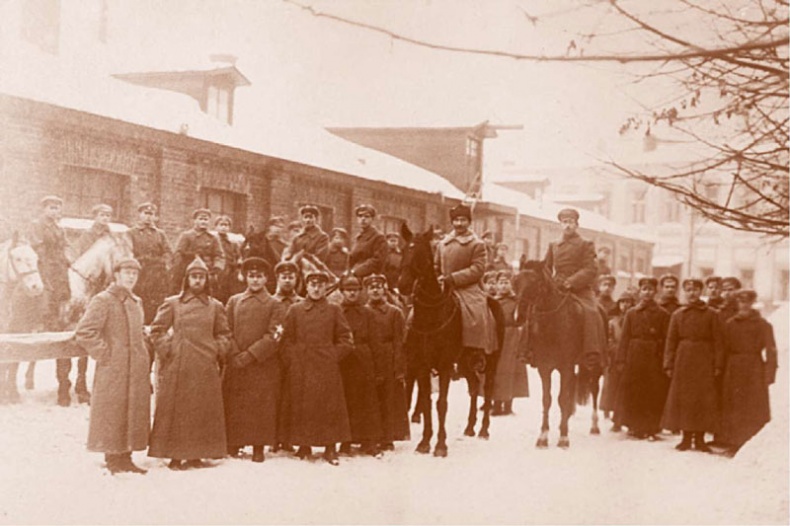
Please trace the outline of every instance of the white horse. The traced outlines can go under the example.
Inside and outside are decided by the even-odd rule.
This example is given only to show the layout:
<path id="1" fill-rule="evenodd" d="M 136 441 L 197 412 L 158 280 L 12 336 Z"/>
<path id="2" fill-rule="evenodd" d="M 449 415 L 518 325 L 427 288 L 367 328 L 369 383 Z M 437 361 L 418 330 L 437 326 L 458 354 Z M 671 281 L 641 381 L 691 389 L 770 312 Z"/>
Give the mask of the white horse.
<path id="1" fill-rule="evenodd" d="M 45 302 L 44 285 L 38 269 L 38 258 L 28 241 L 15 232 L 10 240 L 0 244 L 0 331 L 17 333 L 26 332 L 36 332 L 42 329 L 42 316 Z M 20 400 L 16 380 L 19 362 L 5 363 L 0 356 L 0 401 L 15 403 Z M 30 362 L 26 374 L 26 387 L 32 388 L 35 362 Z"/>

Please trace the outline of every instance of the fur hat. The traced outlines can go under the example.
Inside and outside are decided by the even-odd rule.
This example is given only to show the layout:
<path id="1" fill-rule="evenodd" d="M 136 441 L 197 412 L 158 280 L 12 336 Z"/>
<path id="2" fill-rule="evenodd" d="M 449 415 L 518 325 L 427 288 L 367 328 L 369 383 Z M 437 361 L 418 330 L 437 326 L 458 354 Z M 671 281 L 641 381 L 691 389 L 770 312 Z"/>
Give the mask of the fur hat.
<path id="1" fill-rule="evenodd" d="M 467 217 L 471 222 L 472 218 L 472 211 L 470 207 L 462 203 L 461 203 L 454 207 L 449 210 L 449 214 L 451 221 L 459 217 Z"/>

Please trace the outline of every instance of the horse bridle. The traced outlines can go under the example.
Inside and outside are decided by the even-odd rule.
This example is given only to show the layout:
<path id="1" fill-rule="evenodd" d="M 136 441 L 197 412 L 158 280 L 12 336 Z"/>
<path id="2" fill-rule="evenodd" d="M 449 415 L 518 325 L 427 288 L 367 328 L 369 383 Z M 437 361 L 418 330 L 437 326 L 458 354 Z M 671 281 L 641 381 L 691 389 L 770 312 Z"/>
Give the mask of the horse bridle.
<path id="1" fill-rule="evenodd" d="M 416 279 L 412 296 L 415 304 L 419 303 L 422 306 L 435 308 L 443 305 L 448 302 L 452 302 L 453 310 L 447 320 L 438 327 L 428 331 L 423 331 L 418 329 L 412 325 L 411 330 L 418 334 L 425 335 L 430 335 L 439 332 L 449 326 L 456 314 L 459 308 L 457 304 L 450 293 L 446 296 L 442 295 L 441 300 L 436 303 L 430 303 L 422 302 L 417 300 L 417 289 L 425 290 L 420 288 L 419 280 Z"/>
<path id="2" fill-rule="evenodd" d="M 35 267 L 30 270 L 22 272 L 18 270 L 15 263 L 11 251 L 16 247 L 12 245 L 8 247 L 7 254 L 8 267 L 14 274 L 18 279 L 22 279 L 30 275 L 39 273 L 38 267 Z"/>

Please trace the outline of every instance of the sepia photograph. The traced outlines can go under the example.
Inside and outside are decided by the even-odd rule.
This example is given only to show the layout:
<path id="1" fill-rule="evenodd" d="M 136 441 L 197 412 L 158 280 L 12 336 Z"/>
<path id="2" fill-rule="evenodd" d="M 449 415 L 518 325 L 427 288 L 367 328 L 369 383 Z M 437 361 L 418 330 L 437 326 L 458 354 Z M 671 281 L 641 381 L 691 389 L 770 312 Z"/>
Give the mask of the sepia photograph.
<path id="1" fill-rule="evenodd" d="M 778 0 L 0 0 L 0 524 L 670 524 L 675 525 L 790 524 L 790 199 L 790 2 Z"/>

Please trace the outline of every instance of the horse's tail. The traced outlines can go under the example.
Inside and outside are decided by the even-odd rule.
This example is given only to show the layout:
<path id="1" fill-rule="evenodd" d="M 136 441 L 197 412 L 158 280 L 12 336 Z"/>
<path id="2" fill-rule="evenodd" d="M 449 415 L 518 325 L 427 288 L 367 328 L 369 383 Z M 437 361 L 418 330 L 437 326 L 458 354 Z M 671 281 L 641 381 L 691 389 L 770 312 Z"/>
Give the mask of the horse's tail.
<path id="1" fill-rule="evenodd" d="M 593 382 L 597 382 L 598 378 L 591 373 L 586 367 L 581 366 L 575 376 L 575 400 L 577 405 L 586 406 L 593 392 Z"/>

